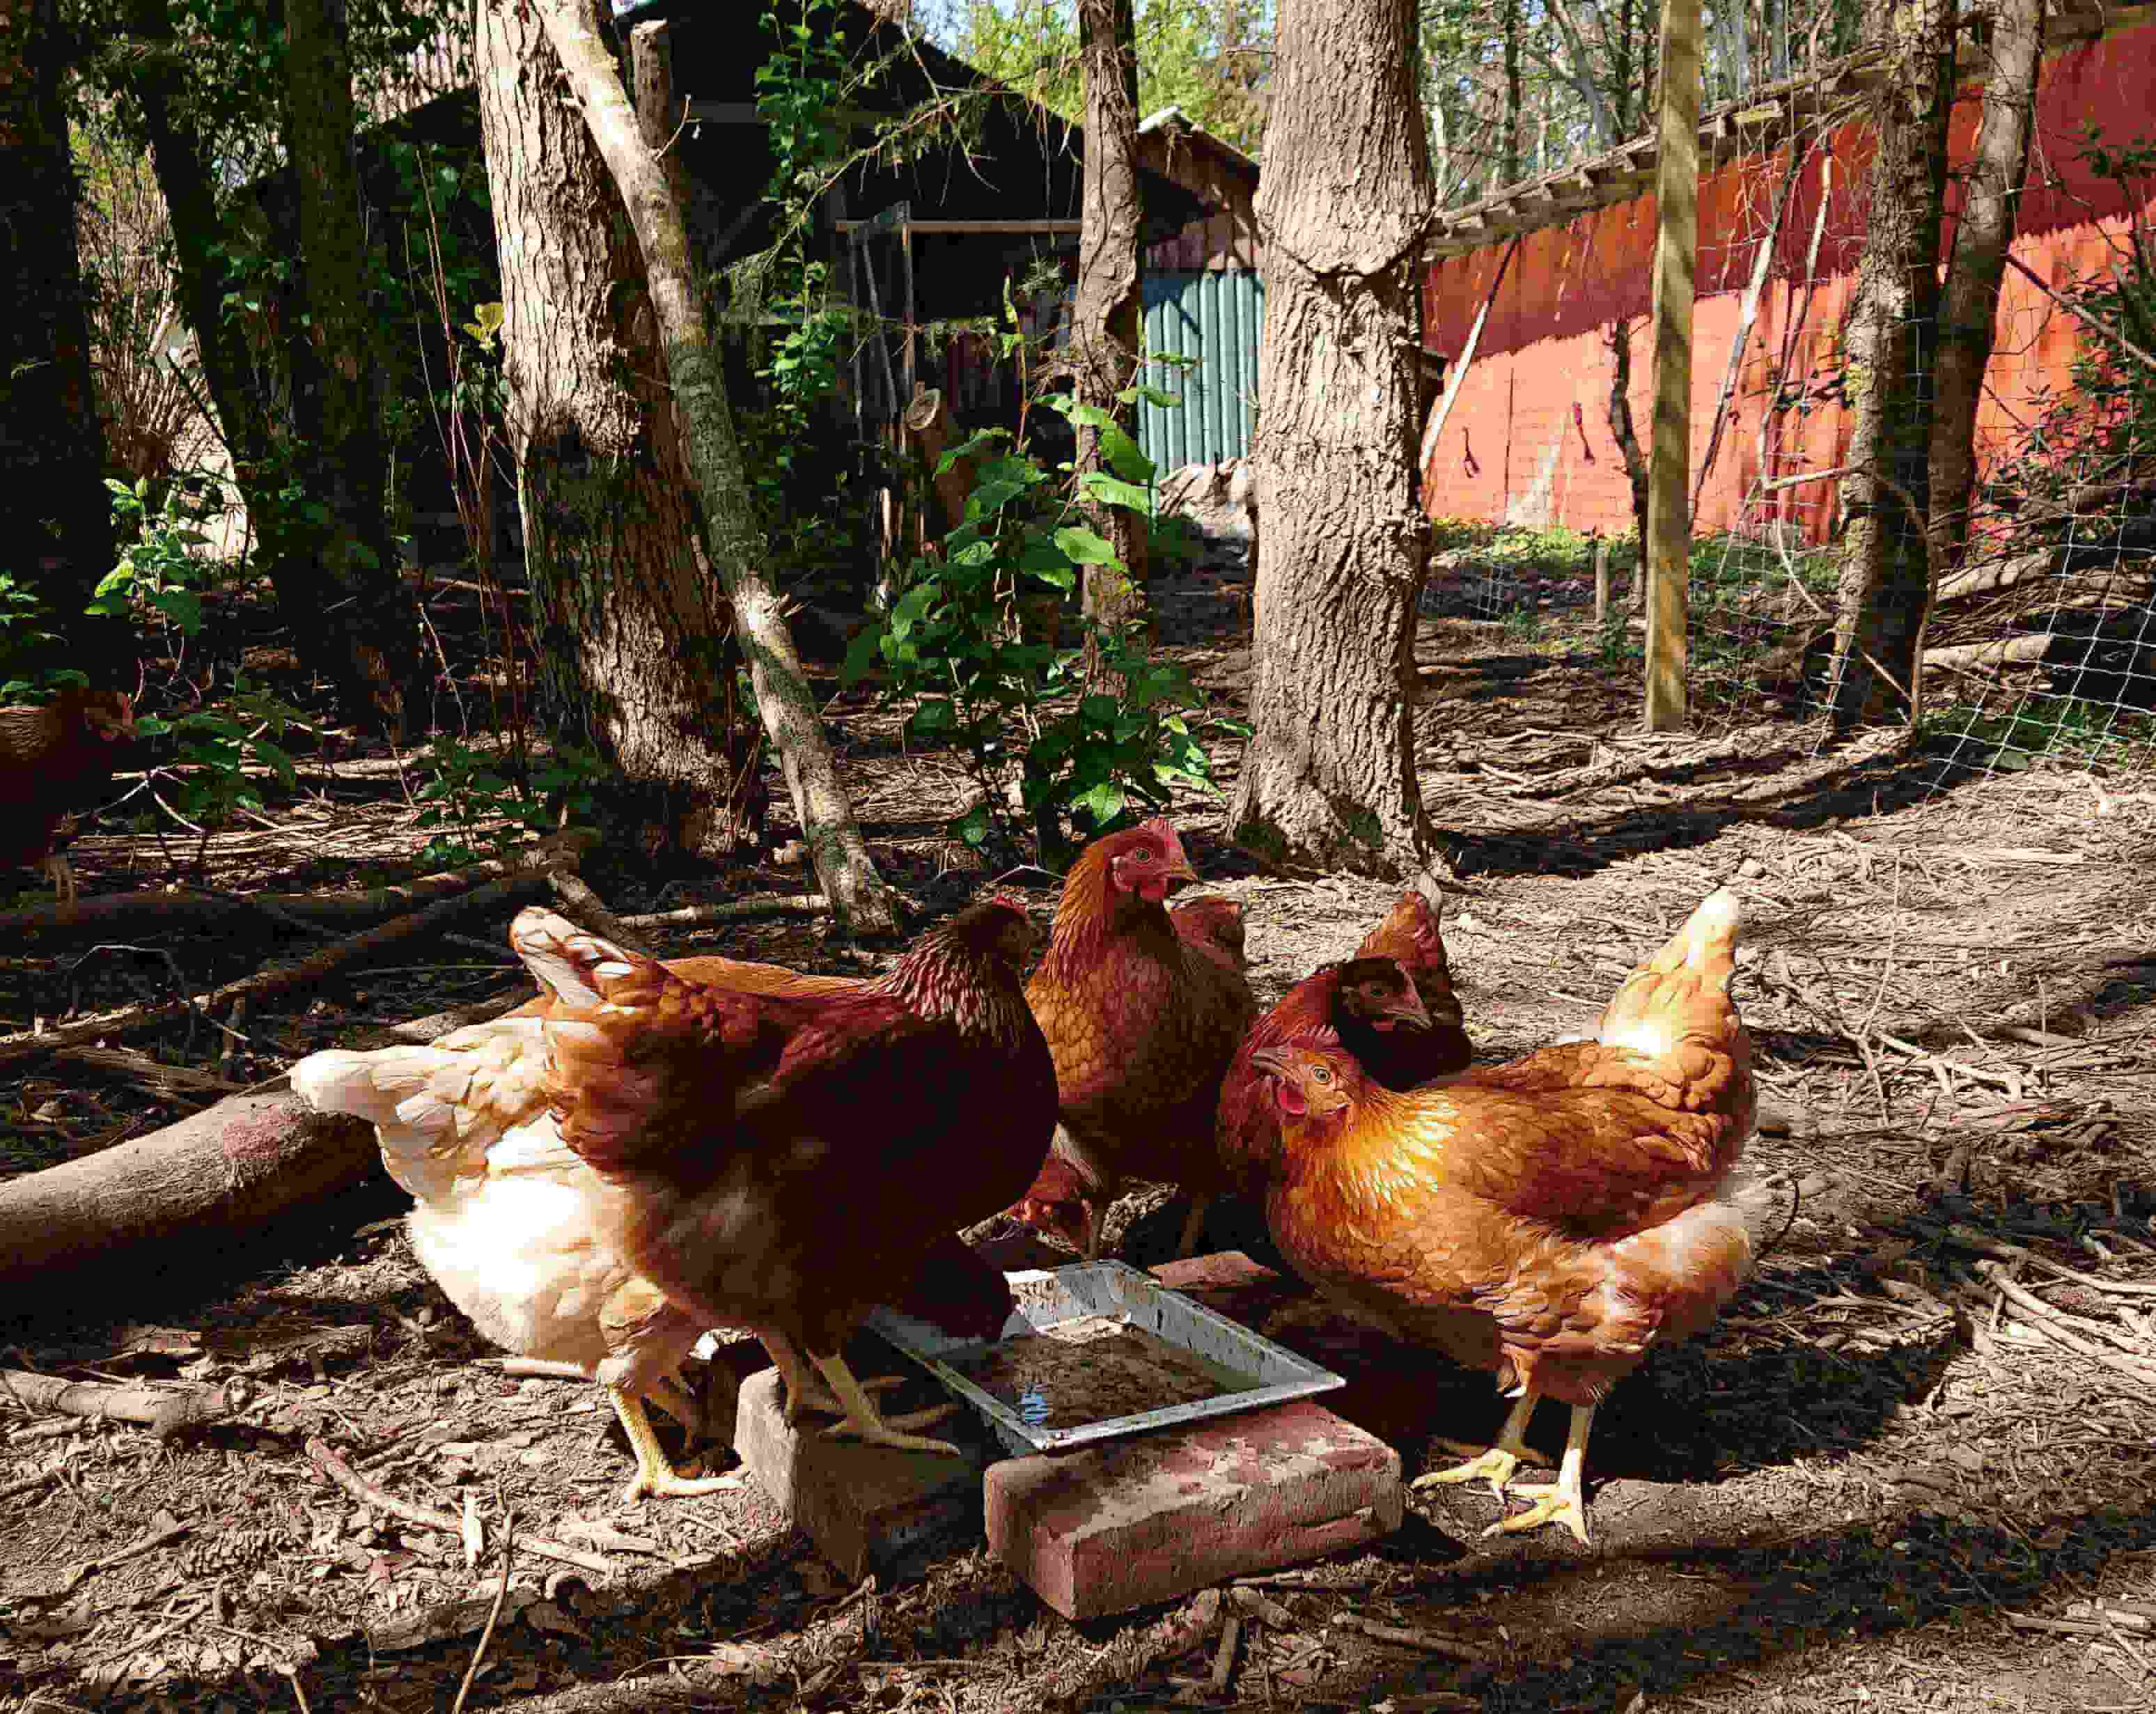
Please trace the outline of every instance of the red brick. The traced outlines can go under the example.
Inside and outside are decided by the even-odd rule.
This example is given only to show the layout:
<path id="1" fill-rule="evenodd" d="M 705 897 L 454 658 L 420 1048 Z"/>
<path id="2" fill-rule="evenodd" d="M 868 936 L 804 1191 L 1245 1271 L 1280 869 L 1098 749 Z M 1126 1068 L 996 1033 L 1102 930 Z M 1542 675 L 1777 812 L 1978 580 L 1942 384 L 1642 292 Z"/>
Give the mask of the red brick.
<path id="1" fill-rule="evenodd" d="M 1305 1400 L 1128 1438 L 1060 1456 L 1029 1456 L 990 1465 L 984 1482 L 985 1523 L 989 1546 L 1054 1609 L 1069 1619 L 1089 1619 L 1174 1598 L 1224 1579 L 1317 1557 L 1371 1541 L 1399 1527 L 1404 1512 L 1400 1460 L 1389 1446 L 1312 1402 Z"/>
<path id="2" fill-rule="evenodd" d="M 945 1543 L 978 1538 L 981 1514 L 981 1472 L 987 1456 L 973 1418 L 963 1410 L 921 1432 L 953 1439 L 969 1451 L 962 1460 L 824 1438 L 830 1415 L 805 1412 L 798 1430 L 784 1422 L 779 1373 L 767 1368 L 741 1383 L 735 1431 L 736 1449 L 752 1476 L 843 1575 L 857 1581 L 872 1571 L 884 1576 Z M 860 1375 L 899 1372 L 903 1360 L 855 1366 Z M 905 1404 L 881 1398 L 886 1414 L 918 1407 L 910 1390 Z"/>

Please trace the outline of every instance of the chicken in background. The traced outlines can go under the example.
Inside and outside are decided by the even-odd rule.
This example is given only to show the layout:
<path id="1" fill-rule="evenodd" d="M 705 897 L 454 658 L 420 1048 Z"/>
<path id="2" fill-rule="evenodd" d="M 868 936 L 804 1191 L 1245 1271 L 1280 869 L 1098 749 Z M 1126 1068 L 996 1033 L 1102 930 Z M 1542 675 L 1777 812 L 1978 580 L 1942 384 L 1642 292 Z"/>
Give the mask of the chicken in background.
<path id="1" fill-rule="evenodd" d="M 1464 1464 L 1419 1478 L 1416 1486 L 1488 1478 L 1502 1501 L 1524 1450 L 1524 1434 L 1537 1401 L 1547 1393 L 1572 1407 L 1566 1449 L 1556 1483 L 1538 1487 L 1528 1511 L 1499 1520 L 1491 1533 L 1560 1521 L 1588 1541 L 1582 1469 L 1595 1406 L 1655 1346 L 1707 1327 L 1750 1270 L 1762 1206 L 1738 1166 L 1755 1116 L 1749 1041 L 1728 993 L 1741 913 L 1734 894 L 1712 894 L 1657 956 L 1630 978 L 1603 1014 L 1595 1041 L 1540 1055 L 1536 1071 L 1510 1086 L 1474 1073 L 1402 1093 L 1385 1090 L 1337 1044 L 1323 1039 L 1259 1050 L 1253 1062 L 1270 1078 L 1282 1139 L 1265 1188 L 1268 1225 L 1295 1268 L 1348 1313 L 1407 1341 L 1435 1344 L 1461 1363 L 1493 1370 L 1517 1400 L 1493 1445 Z"/>
<path id="2" fill-rule="evenodd" d="M 659 983 L 643 967 L 543 911 L 526 912 L 512 940 L 543 992 L 519 1012 L 456 1032 L 429 1046 L 317 1053 L 293 1067 L 293 1087 L 318 1109 L 355 1114 L 374 1123 L 390 1175 L 417 1200 L 407 1224 L 415 1253 L 444 1291 L 490 1342 L 547 1367 L 604 1384 L 628 1434 L 639 1467 L 628 1496 L 698 1495 L 718 1482 L 679 1476 L 661 1452 L 644 1406 L 653 1402 L 690 1429 L 720 1428 L 681 1383 L 680 1366 L 710 1321 L 675 1304 L 605 1236 L 617 1192 L 563 1140 L 547 1046 L 550 1025 L 576 1026 L 593 1008 L 619 1003 L 602 1035 L 631 1052 L 607 1078 L 582 1086 L 585 1125 L 612 1099 L 619 1122 L 667 1130 L 755 1096 L 807 1034 L 839 1058 L 848 1051 L 838 1018 L 902 1007 L 860 979 L 816 977 L 711 957 L 665 967 L 727 973 L 776 993 L 712 986 L 701 1005 L 690 1003 L 689 983 Z M 875 1279 L 876 1295 L 963 1337 L 999 1328 L 1013 1307 L 1006 1282 L 950 1235 L 957 1220 L 911 1240 L 920 1265 L 910 1280 L 901 1265 Z M 974 998 L 957 975 L 939 984 L 942 942 L 1031 945 L 1033 931 L 1016 907 L 994 903 L 975 906 L 920 942 L 886 981 L 908 993 L 932 988 L 963 1008 Z M 782 1327 L 765 1340 L 788 1375 L 788 1417 L 820 1402 Z M 1033 1114 L 1036 1161 L 1053 1121 L 1052 1075 L 1034 1031 Z M 577 962 L 596 957 L 620 993 L 609 1001 Z M 1018 993 L 1014 965 L 993 988 Z M 813 1242 L 796 1228 L 789 1240 L 805 1251 Z M 639 977 L 634 993 L 613 964 Z M 1025 1102 L 1013 1112 L 1022 1135 Z"/>
<path id="3" fill-rule="evenodd" d="M 1173 827 L 1163 818 L 1094 840 L 1071 866 L 1059 902 L 1049 951 L 1025 990 L 1055 1060 L 1060 1121 L 1050 1158 L 1015 1210 L 1021 1219 L 1071 1239 L 1089 1260 L 1098 1259 L 1101 1214 L 1127 1180 L 1152 1178 L 1209 1190 L 1219 1175 L 1213 1132 L 1221 1079 L 1256 1010 L 1246 979 L 1212 947 L 1199 948 L 1173 923 L 1163 902 L 1171 887 L 1197 879 Z M 1200 1201 L 1184 1233 L 1181 1254 L 1188 1255 L 1203 1218 Z"/>
<path id="4" fill-rule="evenodd" d="M 784 1377 L 789 1419 L 811 1402 L 843 1413 L 837 1429 L 877 1445 L 957 1455 L 956 1446 L 909 1432 L 956 1407 L 886 1420 L 839 1354 L 845 1338 L 874 1304 L 890 1302 L 939 1321 L 992 1307 L 973 1294 L 988 1269 L 968 1270 L 949 1250 L 954 1229 L 993 1215 L 1024 1191 L 1045 1153 L 1057 1111 L 1054 1065 L 1019 983 L 1036 936 L 1021 906 L 991 899 L 921 937 L 887 974 L 844 992 L 791 996 L 684 981 L 655 962 L 624 951 L 538 910 L 521 913 L 511 938 L 556 991 L 578 1002 L 546 1021 L 552 1113 L 562 1140 L 603 1179 L 594 1235 L 697 1327 L 743 1326 L 762 1338 Z M 654 1366 L 633 1351 L 601 1364 L 598 1378 L 619 1397 L 644 1390 Z M 958 1293 L 957 1303 L 922 1304 L 912 1288 L 932 1265 L 932 1290 Z"/>
<path id="5" fill-rule="evenodd" d="M 1472 1048 L 1453 984 L 1441 929 L 1441 906 L 1413 889 L 1404 891 L 1389 913 L 1356 948 L 1355 959 L 1388 958 L 1397 960 L 1408 974 L 1429 1018 L 1423 1028 L 1383 1029 L 1350 1041 L 1368 1073 L 1389 1090 L 1407 1090 L 1435 1077 L 1464 1070 L 1471 1063 Z"/>
<path id="6" fill-rule="evenodd" d="M 1209 955 L 1238 975 L 1247 972 L 1246 937 L 1242 903 L 1219 895 L 1204 895 L 1180 902 L 1168 911 L 1171 926 L 1186 944 Z"/>
<path id="7" fill-rule="evenodd" d="M 1431 1019 L 1407 968 L 1395 957 L 1359 957 L 1326 965 L 1296 985 L 1248 1031 L 1223 1081 L 1217 1115 L 1216 1144 L 1224 1175 L 1232 1183 L 1244 1187 L 1270 1169 L 1278 1160 L 1281 1126 L 1270 1075 L 1255 1062 L 1263 1051 L 1320 1041 L 1334 1042 L 1367 1070 L 1381 1043 L 1395 1035 L 1428 1032 Z"/>
<path id="8" fill-rule="evenodd" d="M 69 685 L 44 705 L 0 706 L 0 869 L 40 868 L 50 876 L 61 904 L 73 903 L 79 894 L 72 867 L 59 847 L 65 842 L 61 829 L 70 812 L 91 807 L 108 788 L 123 743 L 136 736 L 131 699 L 121 692 Z"/>

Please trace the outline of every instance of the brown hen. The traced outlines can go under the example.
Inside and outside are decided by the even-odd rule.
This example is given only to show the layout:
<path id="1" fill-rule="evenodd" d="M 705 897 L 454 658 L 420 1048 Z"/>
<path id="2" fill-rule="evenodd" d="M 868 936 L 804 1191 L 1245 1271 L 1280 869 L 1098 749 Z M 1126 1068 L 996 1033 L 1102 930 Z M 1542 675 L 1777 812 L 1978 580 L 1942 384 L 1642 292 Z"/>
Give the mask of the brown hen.
<path id="1" fill-rule="evenodd" d="M 901 1299 L 927 1264 L 948 1255 L 953 1229 L 992 1215 L 1021 1193 L 1044 1156 L 1056 1112 L 1053 1063 L 1019 983 L 1035 935 L 1019 906 L 990 900 L 921 937 L 888 974 L 846 992 L 790 997 L 680 980 L 659 964 L 574 931 L 543 911 L 522 913 L 512 938 L 527 960 L 558 967 L 548 979 L 559 993 L 582 986 L 589 1001 L 546 1021 L 552 1110 L 562 1142 L 605 1180 L 595 1234 L 696 1326 L 746 1326 L 762 1337 L 786 1378 L 789 1415 L 811 1397 L 807 1356 L 845 1415 L 839 1429 L 877 1444 L 956 1455 L 951 1444 L 908 1433 L 921 1419 L 885 1421 L 839 1350 L 870 1306 Z M 600 1371 L 616 1394 L 640 1389 L 646 1369 L 633 1358 Z"/>
<path id="2" fill-rule="evenodd" d="M 1535 1075 L 1509 1088 L 1470 1075 L 1399 1094 L 1381 1086 L 1333 1041 L 1260 1049 L 1255 1062 L 1270 1075 L 1283 1140 L 1265 1193 L 1274 1240 L 1298 1270 L 1349 1311 L 1402 1338 L 1435 1344 L 1462 1363 L 1495 1370 L 1518 1399 L 1493 1446 L 1460 1466 L 1423 1477 L 1418 1486 L 1488 1477 L 1502 1497 L 1517 1468 L 1535 1402 L 1548 1393 L 1573 1408 L 1558 1481 L 1537 1491 L 1530 1511 L 1492 1527 L 1511 1531 L 1559 1520 L 1587 1541 L 1582 1467 L 1595 1405 L 1656 1345 L 1707 1327 L 1750 1268 L 1757 1198 L 1737 1170 L 1755 1111 L 1748 1039 L 1728 994 L 1740 913 L 1732 893 L 1714 893 L 1654 959 L 1630 978 L 1604 1014 L 1596 1040 L 1542 1057 Z"/>
<path id="3" fill-rule="evenodd" d="M 1395 958 L 1408 973 L 1429 1019 L 1420 1029 L 1400 1028 L 1368 1034 L 1363 1040 L 1348 1040 L 1368 1074 L 1390 1090 L 1406 1090 L 1435 1077 L 1462 1070 L 1471 1063 L 1472 1049 L 1452 983 L 1440 926 L 1441 908 L 1418 890 L 1408 890 L 1356 949 L 1355 958 Z"/>
<path id="4" fill-rule="evenodd" d="M 1197 879 L 1173 825 L 1158 818 L 1092 842 L 1073 865 L 1061 893 L 1048 953 L 1025 991 L 1055 1060 L 1060 1119 L 1053 1154 L 1064 1166 L 1042 1169 L 1077 1191 L 1081 1213 L 1075 1236 L 1089 1260 L 1098 1257 L 1100 1214 L 1127 1179 L 1177 1182 L 1203 1193 L 1215 1188 L 1220 1173 L 1212 1132 L 1222 1076 L 1256 1010 L 1245 978 L 1212 949 L 1199 950 L 1178 933 L 1163 902 L 1171 887 Z M 1202 1218 L 1203 1200 L 1194 1205 L 1182 1248 L 1187 1255 Z"/>
<path id="5" fill-rule="evenodd" d="M 42 706 L 0 706 L 0 868 L 42 868 L 50 874 L 60 903 L 72 903 L 79 894 L 71 865 L 56 847 L 57 831 L 68 813 L 95 803 L 110 783 L 121 742 L 135 736 L 131 700 L 119 691 L 95 691 L 71 684 Z"/>

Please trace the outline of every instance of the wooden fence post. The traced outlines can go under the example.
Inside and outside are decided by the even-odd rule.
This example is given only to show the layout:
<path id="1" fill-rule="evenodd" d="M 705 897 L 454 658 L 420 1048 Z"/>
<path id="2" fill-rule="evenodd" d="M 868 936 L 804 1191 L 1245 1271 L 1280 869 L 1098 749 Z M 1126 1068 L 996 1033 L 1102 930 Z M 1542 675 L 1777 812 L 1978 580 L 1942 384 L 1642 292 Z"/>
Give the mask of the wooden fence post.
<path id="1" fill-rule="evenodd" d="M 1661 31 L 1661 105 L 1657 172 L 1659 238 L 1653 290 L 1655 367 L 1647 541 L 1643 546 L 1650 581 L 1645 654 L 1645 725 L 1651 731 L 1680 730 L 1687 723 L 1686 595 L 1691 532 L 1688 499 L 1694 275 L 1697 234 L 1698 122 L 1701 96 L 1701 11 L 1699 0 L 1664 0 Z"/>

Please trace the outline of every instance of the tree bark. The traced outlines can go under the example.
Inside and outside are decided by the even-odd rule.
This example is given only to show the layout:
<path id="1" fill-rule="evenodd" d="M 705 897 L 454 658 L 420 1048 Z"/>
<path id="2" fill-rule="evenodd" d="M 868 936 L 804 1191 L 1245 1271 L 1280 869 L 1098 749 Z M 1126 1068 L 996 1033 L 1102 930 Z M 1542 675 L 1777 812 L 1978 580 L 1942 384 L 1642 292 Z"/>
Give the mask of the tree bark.
<path id="1" fill-rule="evenodd" d="M 1936 397 L 1929 452 L 1931 562 L 1935 582 L 1958 567 L 1968 542 L 1975 481 L 1974 428 L 1984 375 L 1994 348 L 1999 294 L 2028 162 L 2044 33 L 2044 0 L 1992 0 L 1993 29 L 1980 121 L 1940 308 Z"/>
<path id="2" fill-rule="evenodd" d="M 564 99 L 559 69 L 538 18 L 522 7 L 490 1 L 477 13 L 476 74 L 503 291 L 509 431 L 533 594 L 542 711 L 557 736 L 597 752 L 617 777 L 617 809 L 634 823 L 644 849 L 712 856 L 732 849 L 740 818 L 728 810 L 754 786 L 741 765 L 727 646 L 733 614 L 696 546 L 699 525 L 679 427 L 657 343 L 659 326 L 629 217 L 575 105 Z"/>
<path id="3" fill-rule="evenodd" d="M 1416 605 L 1426 572 L 1427 522 L 1417 505 L 1417 355 L 1420 239 L 1433 190 L 1411 60 L 1414 0 L 1285 0 L 1281 8 L 1265 168 L 1257 202 L 1266 290 L 1256 471 L 1265 530 L 1259 549 L 1251 712 L 1255 731 L 1245 758 L 1229 819 L 1240 839 L 1259 854 L 1382 875 L 1419 876 L 1445 867 L 1421 804 L 1411 722 Z"/>
<path id="4" fill-rule="evenodd" d="M 369 706 L 374 724 L 400 743 L 411 716 L 420 710 L 418 608 L 399 574 L 387 511 L 387 451 L 381 432 L 378 365 L 372 347 L 374 323 L 363 282 L 366 247 L 354 149 L 357 130 L 344 0 L 285 0 L 286 54 L 282 129 L 297 200 L 303 325 L 293 327 L 295 450 L 305 496 L 321 507 L 295 522 L 291 550 L 315 567 L 321 594 L 346 613 L 346 643 L 337 660 L 349 675 L 344 700 L 348 706 Z"/>
<path id="5" fill-rule="evenodd" d="M 1612 377 L 1606 415 L 1612 435 L 1624 462 L 1630 492 L 1635 536 L 1640 550 L 1631 591 L 1633 606 L 1643 605 L 1646 582 L 1648 512 L 1650 470 L 1649 462 L 1640 444 L 1630 403 L 1632 321 L 1621 316 L 1612 322 L 1608 337 L 1613 360 Z"/>
<path id="6" fill-rule="evenodd" d="M 198 342 L 203 377 L 255 538 L 255 562 L 269 580 L 302 665 L 334 686 L 341 717 L 366 727 L 377 724 L 382 714 L 361 625 L 409 606 L 401 588 L 380 603 L 324 587 L 321 563 L 306 555 L 289 526 L 290 508 L 283 496 L 295 457 L 286 425 L 275 418 L 270 393 L 260 385 L 242 314 L 227 304 L 243 283 L 224 253 L 233 237 L 222 215 L 209 146 L 195 124 L 166 0 L 131 0 L 129 30 L 151 49 L 128 60 L 127 81 L 171 222 L 181 308 Z"/>
<path id="7" fill-rule="evenodd" d="M 1911 698 L 1929 599 L 1928 458 L 1934 401 L 1939 294 L 1938 275 L 1958 0 L 1877 0 L 1887 68 L 1878 93 L 1879 136 L 1849 343 L 1848 391 L 1856 405 L 1842 493 L 1848 521 L 1840 575 L 1830 716 L 1835 729 L 1915 714 Z"/>
<path id="8" fill-rule="evenodd" d="M 88 619 L 82 608 L 114 562 L 110 498 L 103 485 L 105 449 L 91 378 L 84 283 L 75 244 L 77 192 L 61 87 L 61 56 L 56 0 L 12 0 L 0 10 L 0 299 L 13 306 L 0 337 L 0 464 L 8 471 L 8 569 L 23 580 L 44 603 L 44 620 L 60 639 L 44 658 L 112 679 L 127 640 L 116 622 Z"/>
<path id="9" fill-rule="evenodd" d="M 489 0 L 482 13 L 483 102 L 517 100 L 536 126 L 535 103 L 563 112 L 550 86 L 558 64 L 589 130 L 574 141 L 581 157 L 595 144 L 634 228 L 675 404 L 685 423 L 688 463 L 702 500 L 710 553 L 731 597 L 764 728 L 783 767 L 817 875 L 841 926 L 858 934 L 893 933 L 898 926 L 895 899 L 875 870 L 844 793 L 786 622 L 780 597 L 763 561 L 765 548 L 723 380 L 690 269 L 682 208 L 641 136 L 616 64 L 598 33 L 593 0 L 535 0 L 532 9 L 555 50 L 552 59 L 540 49 L 530 26 L 515 23 L 511 0 Z M 489 146 L 497 223 L 504 222 L 502 173 L 495 172 Z M 557 162 L 571 157 L 556 151 L 542 157 Z"/>
<path id="10" fill-rule="evenodd" d="M 1107 454 L 1116 434 L 1128 439 L 1136 422 L 1135 407 L 1117 399 L 1137 377 L 1142 316 L 1139 248 L 1142 215 L 1137 156 L 1137 73 L 1132 0 L 1079 0 L 1078 16 L 1086 105 L 1081 249 L 1070 349 L 1078 399 L 1114 418 L 1113 431 L 1081 423 L 1076 432 L 1075 467 L 1081 476 L 1096 472 L 1112 475 Z M 1143 615 L 1147 544 L 1144 516 L 1127 508 L 1097 502 L 1087 507 L 1091 526 L 1114 550 L 1116 563 L 1083 567 L 1082 606 L 1086 617 L 1103 630 L 1118 634 Z M 1089 682 L 1101 682 L 1097 639 L 1089 633 L 1086 641 Z"/>
<path id="11" fill-rule="evenodd" d="M 61 1275 L 102 1275 L 113 1289 L 145 1304 L 172 1289 L 158 1280 L 250 1239 L 301 1208 L 367 1182 L 378 1169 L 379 1153 L 371 1126 L 347 1117 L 319 1116 L 290 1092 L 234 1096 L 163 1130 L 0 1186 L 0 1290 L 59 1291 Z"/>
<path id="12" fill-rule="evenodd" d="M 1498 187 L 1517 184 L 1520 178 L 1520 138 L 1523 106 L 1522 52 L 1522 0 L 1502 0 L 1501 19 L 1502 39 L 1503 98 L 1502 115 Z"/>

